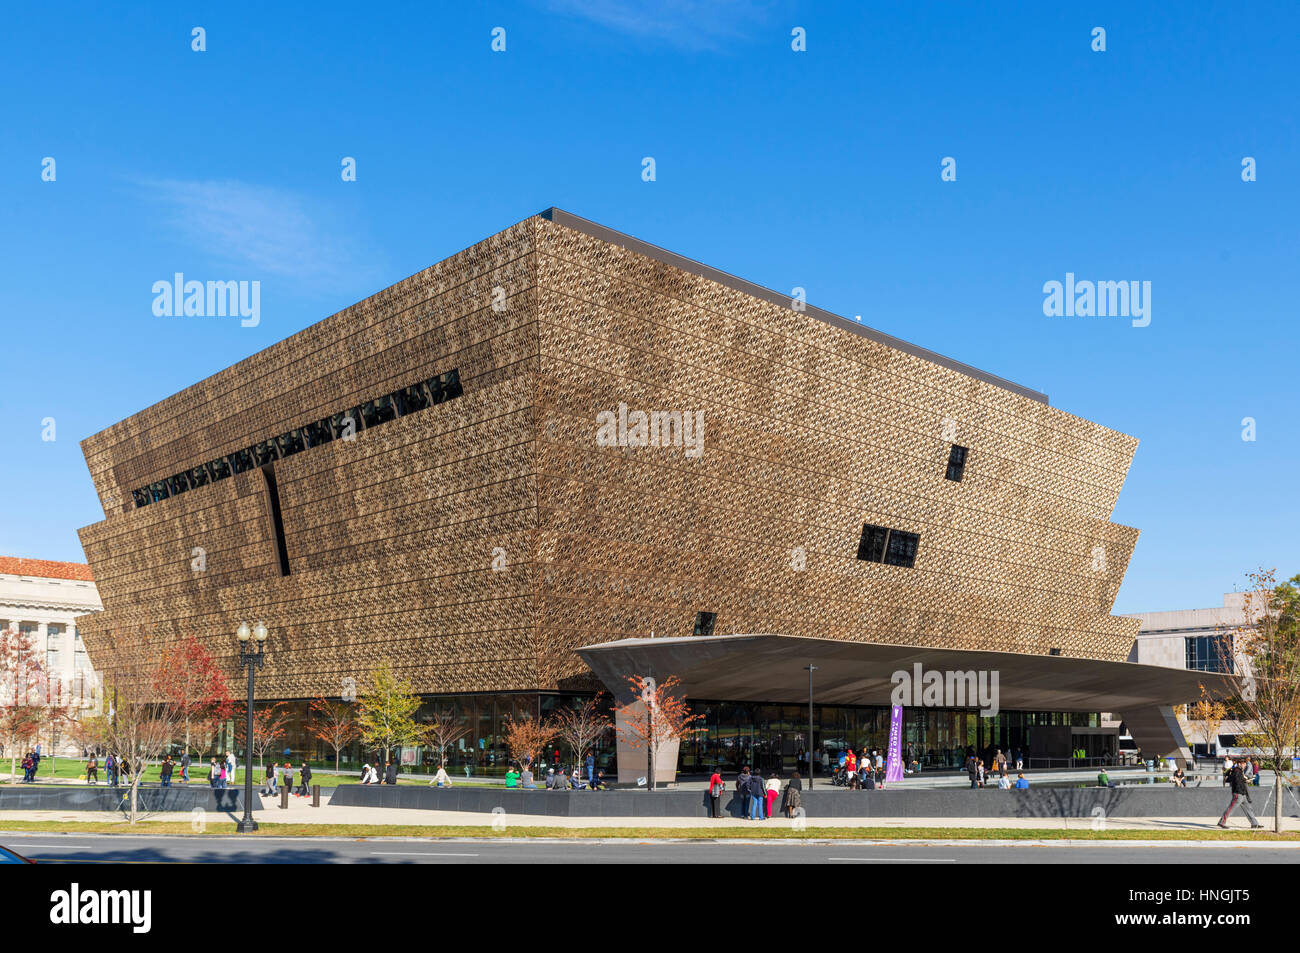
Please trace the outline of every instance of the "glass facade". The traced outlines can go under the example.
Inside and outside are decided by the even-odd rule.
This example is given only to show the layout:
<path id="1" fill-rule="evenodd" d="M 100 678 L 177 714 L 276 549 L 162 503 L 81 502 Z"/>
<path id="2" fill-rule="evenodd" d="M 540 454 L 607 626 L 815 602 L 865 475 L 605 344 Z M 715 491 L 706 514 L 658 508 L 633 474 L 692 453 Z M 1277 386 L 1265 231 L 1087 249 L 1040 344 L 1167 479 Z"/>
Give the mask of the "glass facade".
<path id="1" fill-rule="evenodd" d="M 795 770 L 797 758 L 808 742 L 808 705 L 690 700 L 692 712 L 705 716 L 697 725 L 705 730 L 681 742 L 678 769 L 683 775 L 705 774 L 719 767 L 730 773 L 747 763 L 765 772 Z M 903 738 L 905 760 L 923 770 L 959 769 L 970 751 L 990 760 L 993 750 L 1021 749 L 1029 759 L 1035 758 L 1033 728 L 1100 728 L 1099 713 L 1004 711 L 982 718 L 976 710 L 904 709 Z M 457 777 L 503 776 L 510 760 L 503 739 L 505 718 L 548 717 L 557 709 L 585 701 L 590 695 L 507 693 L 428 697 L 416 717 L 427 722 L 435 712 L 451 712 L 458 723 L 469 727 L 469 733 L 450 748 L 445 757 L 448 771 Z M 887 706 L 813 706 L 813 748 L 835 762 L 843 749 L 887 752 L 890 712 Z M 314 739 L 308 730 L 308 702 L 290 702 L 293 717 L 284 740 L 285 756 L 333 767 L 334 749 Z M 434 773 L 438 754 L 426 747 L 409 752 L 401 767 L 402 773 Z M 355 742 L 342 751 L 340 768 L 359 771 L 361 763 L 374 764 L 379 754 Z M 611 730 L 596 748 L 597 766 L 612 774 L 615 768 L 615 737 Z M 569 765 L 571 756 L 563 741 L 549 744 L 544 761 Z M 1093 747 L 1110 743 L 1100 740 L 1088 743 L 1090 756 L 1103 754 Z M 606 713 L 612 715 L 606 693 Z"/>

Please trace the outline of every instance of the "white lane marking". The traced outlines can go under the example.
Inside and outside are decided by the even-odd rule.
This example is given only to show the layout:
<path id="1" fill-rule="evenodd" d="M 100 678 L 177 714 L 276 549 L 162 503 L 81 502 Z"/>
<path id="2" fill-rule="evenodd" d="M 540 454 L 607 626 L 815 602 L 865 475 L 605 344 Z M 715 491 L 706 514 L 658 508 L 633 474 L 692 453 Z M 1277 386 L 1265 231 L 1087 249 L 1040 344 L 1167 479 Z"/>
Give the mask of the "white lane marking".
<path id="1" fill-rule="evenodd" d="M 904 863 L 956 863 L 956 859 L 952 858 L 889 858 L 867 857 L 828 857 L 828 861 L 847 861 L 877 863 L 897 862 Z"/>
<path id="2" fill-rule="evenodd" d="M 21 841 L 22 846 L 28 848 L 51 849 L 73 850 L 86 849 L 93 849 L 91 845 L 46 844 L 31 843 L 25 841 Z"/>
<path id="3" fill-rule="evenodd" d="M 404 856 L 430 856 L 453 857 L 475 857 L 480 856 L 476 853 L 463 853 L 429 852 L 391 851 L 392 852 L 371 851 L 371 855 Z"/>

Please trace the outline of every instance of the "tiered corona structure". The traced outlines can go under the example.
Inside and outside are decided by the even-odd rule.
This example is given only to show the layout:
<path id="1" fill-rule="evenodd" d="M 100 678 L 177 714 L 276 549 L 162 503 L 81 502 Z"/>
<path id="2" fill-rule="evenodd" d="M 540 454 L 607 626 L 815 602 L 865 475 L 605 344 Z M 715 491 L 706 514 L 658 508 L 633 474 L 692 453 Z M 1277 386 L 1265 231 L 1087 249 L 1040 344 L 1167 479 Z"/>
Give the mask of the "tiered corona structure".
<path id="1" fill-rule="evenodd" d="M 423 693 L 583 690 L 600 685 L 575 648 L 622 639 L 746 633 L 1123 662 L 1139 622 L 1110 615 L 1138 531 L 1108 521 L 1136 447 L 1135 439 L 1050 406 L 1045 396 L 554 209 L 529 218 L 90 437 L 82 445 L 106 518 L 80 532 L 106 610 L 79 622 L 95 664 L 108 671 L 194 635 L 235 671 L 234 629 L 240 620 L 264 620 L 274 635 L 258 694 L 279 699 L 338 693 L 341 678 L 363 676 L 385 658 Z M 662 439 L 638 446 L 642 412 Z"/>

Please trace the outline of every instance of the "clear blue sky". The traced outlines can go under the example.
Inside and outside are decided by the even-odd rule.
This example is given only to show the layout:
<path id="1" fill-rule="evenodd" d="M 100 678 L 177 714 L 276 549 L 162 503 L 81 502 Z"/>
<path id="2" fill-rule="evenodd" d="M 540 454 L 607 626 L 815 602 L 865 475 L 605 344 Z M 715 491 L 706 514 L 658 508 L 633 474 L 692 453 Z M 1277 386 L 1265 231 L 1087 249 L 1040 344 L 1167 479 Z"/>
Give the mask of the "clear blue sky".
<path id="1" fill-rule="evenodd" d="M 1050 394 L 1053 404 L 1141 439 L 1114 519 L 1143 530 L 1117 610 L 1212 606 L 1258 564 L 1300 572 L 1297 489 L 1297 214 L 1300 15 L 1293 5 L 1183 4 L 1160 13 L 1127 3 L 990 5 L 538 0 L 513 4 L 156 4 L 147 12 L 93 4 L 11 5 L 1 39 L 0 304 L 5 340 L 0 409 L 0 553 L 81 561 L 76 529 L 103 518 L 77 443 L 92 433 L 538 210 L 555 205 L 777 289 L 805 286 L 810 302 Z M 199 279 L 260 280 L 262 321 L 155 318 L 151 285 L 179 271 Z M 1070 271 L 1082 278 L 1152 282 L 1152 324 L 1137 329 L 1125 318 L 1045 318 L 1042 285 Z M 357 158 L 358 182 L 341 182 L 341 157 Z M 940 182 L 942 157 L 957 158 L 957 182 Z M 790 51 L 792 27 L 807 29 L 807 53 Z M 1242 157 L 1257 158 L 1258 182 L 1241 181 Z M 641 157 L 656 157 L 657 182 L 641 181 Z M 506 53 L 489 49 L 494 26 L 506 27 Z M 192 27 L 206 29 L 207 52 L 191 51 Z M 1093 26 L 1106 28 L 1106 53 L 1090 49 Z M 1257 419 L 1257 441 L 1242 441 L 1242 417 Z M 56 158 L 56 182 L 41 182 L 43 157 Z M 56 419 L 56 441 L 41 441 L 43 417 Z"/>

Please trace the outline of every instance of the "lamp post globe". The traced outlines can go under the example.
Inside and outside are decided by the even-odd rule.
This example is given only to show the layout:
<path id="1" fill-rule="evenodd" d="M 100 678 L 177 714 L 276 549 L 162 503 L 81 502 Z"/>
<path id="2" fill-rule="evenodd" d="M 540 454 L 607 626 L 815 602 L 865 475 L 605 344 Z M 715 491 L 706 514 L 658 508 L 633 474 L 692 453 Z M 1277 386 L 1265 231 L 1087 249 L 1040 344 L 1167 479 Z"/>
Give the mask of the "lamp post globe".
<path id="1" fill-rule="evenodd" d="M 236 631 L 240 652 L 240 667 L 248 670 L 245 735 L 246 764 L 244 790 L 244 816 L 237 824 L 237 833 L 250 833 L 259 828 L 252 816 L 252 790 L 253 768 L 252 753 L 253 731 L 253 711 L 255 691 L 254 681 L 256 670 L 263 666 L 265 641 L 267 637 L 267 627 L 260 621 L 251 629 L 248 623 L 241 621 Z M 250 644 L 250 635 L 255 646 L 254 650 Z"/>

